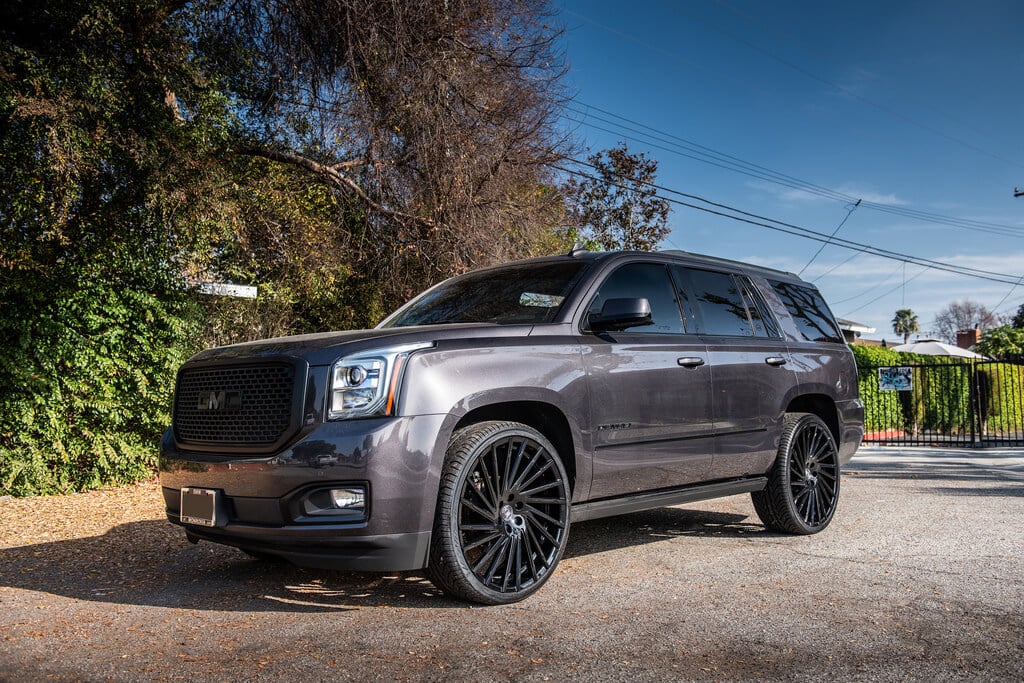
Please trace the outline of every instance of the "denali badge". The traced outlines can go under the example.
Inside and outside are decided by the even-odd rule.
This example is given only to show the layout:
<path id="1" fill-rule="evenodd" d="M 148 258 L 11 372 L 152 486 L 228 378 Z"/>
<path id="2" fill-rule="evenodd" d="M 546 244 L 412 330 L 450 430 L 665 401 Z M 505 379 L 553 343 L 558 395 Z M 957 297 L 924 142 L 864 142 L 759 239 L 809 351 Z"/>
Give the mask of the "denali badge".
<path id="1" fill-rule="evenodd" d="M 236 411 L 241 409 L 241 393 L 237 391 L 201 391 L 198 395 L 197 410 L 204 410 Z"/>

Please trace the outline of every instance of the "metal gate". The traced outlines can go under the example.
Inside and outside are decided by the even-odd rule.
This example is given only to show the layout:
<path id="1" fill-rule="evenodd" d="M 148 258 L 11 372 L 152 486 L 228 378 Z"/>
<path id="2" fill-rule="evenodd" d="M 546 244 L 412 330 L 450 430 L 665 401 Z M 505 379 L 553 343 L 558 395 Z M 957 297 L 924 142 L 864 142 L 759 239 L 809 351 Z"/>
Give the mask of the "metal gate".
<path id="1" fill-rule="evenodd" d="M 934 363 L 899 366 L 864 366 L 859 368 L 861 398 L 865 404 L 865 442 L 894 445 L 922 446 L 999 447 L 1024 446 L 1024 362 L 1019 359 L 1013 361 L 938 361 Z"/>

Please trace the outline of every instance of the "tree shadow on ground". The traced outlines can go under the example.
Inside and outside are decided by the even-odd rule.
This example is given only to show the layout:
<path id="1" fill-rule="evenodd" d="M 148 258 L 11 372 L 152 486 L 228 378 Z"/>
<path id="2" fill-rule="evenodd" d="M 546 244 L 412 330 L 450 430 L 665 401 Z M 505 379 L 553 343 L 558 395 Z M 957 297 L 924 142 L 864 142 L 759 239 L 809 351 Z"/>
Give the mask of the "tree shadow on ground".
<path id="1" fill-rule="evenodd" d="M 376 574 L 303 569 L 288 564 L 253 559 L 233 548 L 210 543 L 189 544 L 180 528 L 160 519 L 119 524 L 104 535 L 0 549 L 0 586 L 59 595 L 78 600 L 199 610 L 262 612 L 324 613 L 387 605 L 415 608 L 467 607 L 466 603 L 448 599 L 418 572 Z M 666 508 L 617 517 L 573 524 L 565 557 L 575 557 L 686 536 L 715 538 L 765 534 L 763 527 L 749 523 L 745 515 Z"/>
<path id="2" fill-rule="evenodd" d="M 975 459 L 959 454 L 944 454 L 938 452 L 924 456 L 911 456 L 891 455 L 881 459 L 854 460 L 844 467 L 844 475 L 860 479 L 908 479 L 939 483 L 933 490 L 938 493 L 961 496 L 965 495 L 1018 497 L 1024 495 L 1024 465 L 1018 465 L 1022 456 L 1017 454 L 1012 462 L 1004 463 L 1002 459 L 980 454 Z M 955 486 L 958 482 L 964 485 Z"/>

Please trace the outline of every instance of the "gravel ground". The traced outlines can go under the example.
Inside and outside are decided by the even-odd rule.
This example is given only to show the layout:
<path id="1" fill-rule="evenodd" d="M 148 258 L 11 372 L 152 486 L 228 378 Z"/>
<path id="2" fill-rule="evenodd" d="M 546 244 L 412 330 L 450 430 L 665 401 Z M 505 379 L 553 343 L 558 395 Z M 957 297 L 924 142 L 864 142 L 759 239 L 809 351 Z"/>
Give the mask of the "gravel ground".
<path id="1" fill-rule="evenodd" d="M 151 484 L 63 497 L 0 500 L 0 680 L 166 680 L 216 677 L 225 680 L 745 680 L 1024 679 L 1024 452 L 865 448 L 845 471 L 839 512 L 829 529 L 813 538 L 766 534 L 746 496 L 574 525 L 566 557 L 548 584 L 527 602 L 501 607 L 468 606 L 442 597 L 421 576 L 317 572 L 253 561 L 232 548 L 184 542 L 184 533 L 164 522 L 158 488 Z"/>

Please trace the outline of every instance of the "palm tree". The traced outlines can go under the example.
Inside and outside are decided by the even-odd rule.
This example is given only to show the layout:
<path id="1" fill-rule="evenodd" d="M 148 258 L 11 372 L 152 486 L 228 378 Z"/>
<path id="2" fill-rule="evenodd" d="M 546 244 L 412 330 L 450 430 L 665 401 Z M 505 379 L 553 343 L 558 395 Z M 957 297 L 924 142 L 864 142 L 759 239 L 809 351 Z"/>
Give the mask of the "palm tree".
<path id="1" fill-rule="evenodd" d="M 899 309 L 892 320 L 893 332 L 899 335 L 902 335 L 904 344 L 908 342 L 909 336 L 913 333 L 918 333 L 920 329 L 917 315 L 910 309 Z"/>

